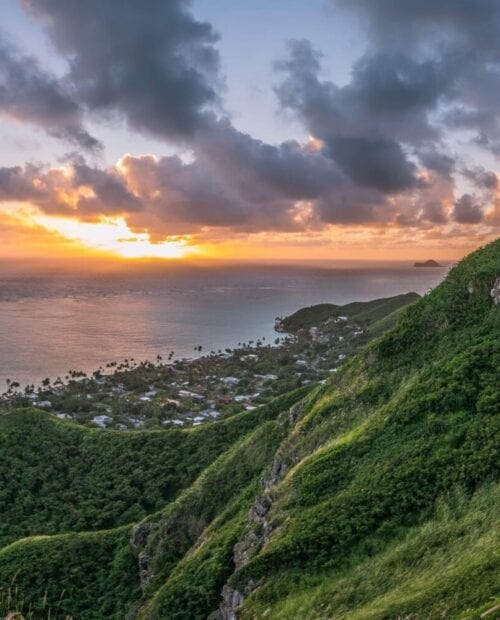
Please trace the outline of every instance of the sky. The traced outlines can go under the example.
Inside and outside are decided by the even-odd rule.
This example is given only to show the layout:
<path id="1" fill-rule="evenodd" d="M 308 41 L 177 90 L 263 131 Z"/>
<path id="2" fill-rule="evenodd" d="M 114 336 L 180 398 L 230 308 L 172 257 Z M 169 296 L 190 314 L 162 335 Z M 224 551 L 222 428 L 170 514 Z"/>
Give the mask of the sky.
<path id="1" fill-rule="evenodd" d="M 309 260 L 314 259 L 455 259 L 498 236 L 500 225 L 498 158 L 500 154 L 500 3 L 484 0 L 271 0 L 147 0 L 0 0 L 0 259 L 91 257 L 137 259 Z"/>

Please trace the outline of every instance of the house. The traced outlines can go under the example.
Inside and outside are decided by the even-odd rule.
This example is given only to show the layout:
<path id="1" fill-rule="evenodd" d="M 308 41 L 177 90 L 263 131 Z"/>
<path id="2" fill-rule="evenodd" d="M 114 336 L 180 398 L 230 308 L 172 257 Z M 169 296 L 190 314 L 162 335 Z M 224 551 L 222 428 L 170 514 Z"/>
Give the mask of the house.
<path id="1" fill-rule="evenodd" d="M 229 377 L 225 377 L 221 378 L 221 383 L 227 386 L 234 386 L 239 385 L 240 381 L 237 377 L 227 376 Z"/>
<path id="2" fill-rule="evenodd" d="M 144 420 L 143 420 L 139 418 L 128 418 L 128 422 L 135 428 L 143 428 L 144 426 Z"/>
<path id="3" fill-rule="evenodd" d="M 217 417 L 220 415 L 220 412 L 216 410 L 212 409 L 206 409 L 202 411 L 200 411 L 200 415 L 206 417 L 216 418 Z"/>
<path id="4" fill-rule="evenodd" d="M 113 422 L 113 418 L 107 415 L 97 415 L 99 416 L 94 416 L 92 419 L 92 423 L 101 428 L 105 428 Z"/>
<path id="5" fill-rule="evenodd" d="M 259 356 L 255 354 L 247 354 L 240 357 L 240 361 L 255 361 L 259 359 Z"/>
<path id="6" fill-rule="evenodd" d="M 279 377 L 275 374 L 269 374 L 271 373 L 267 374 L 253 374 L 254 378 L 259 379 L 263 381 L 273 380 L 277 380 L 278 378 Z"/>
<path id="7" fill-rule="evenodd" d="M 197 400 L 201 400 L 205 397 L 201 395 L 187 390 L 180 390 L 178 394 L 179 398 L 189 398 Z"/>
<path id="8" fill-rule="evenodd" d="M 251 399 L 253 397 L 250 395 L 238 395 L 234 397 L 234 401 L 239 403 L 247 401 Z"/>

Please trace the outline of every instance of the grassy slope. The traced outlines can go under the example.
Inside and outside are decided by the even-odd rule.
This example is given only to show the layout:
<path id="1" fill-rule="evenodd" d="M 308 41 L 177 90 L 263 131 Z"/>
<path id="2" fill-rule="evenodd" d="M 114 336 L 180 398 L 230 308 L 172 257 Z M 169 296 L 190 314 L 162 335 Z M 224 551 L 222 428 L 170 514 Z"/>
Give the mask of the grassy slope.
<path id="1" fill-rule="evenodd" d="M 14 504 L 1 503 L 5 538 L 13 538 L 18 528 L 35 535 L 61 524 L 70 529 L 72 515 L 79 519 L 78 509 L 73 505 L 69 514 L 64 501 L 75 501 L 98 521 L 98 507 L 107 508 L 107 514 L 122 516 L 115 510 L 121 488 L 128 485 L 142 458 L 147 460 L 150 485 L 161 485 L 170 473 L 169 456 L 179 475 L 175 487 L 186 487 L 161 510 L 148 518 L 161 532 L 168 530 L 169 537 L 159 535 L 151 540 L 154 578 L 150 588 L 159 587 L 210 522 L 217 518 L 244 488 L 256 483 L 263 467 L 282 436 L 277 421 L 279 414 L 310 391 L 309 386 L 286 395 L 257 410 L 235 416 L 228 420 L 190 430 L 125 433 L 89 430 L 64 422 L 34 410 L 22 410 L 2 418 L 0 434 L 3 448 L 0 452 L 4 497 L 10 491 Z M 15 604 L 24 611 L 27 618 L 45 618 L 50 610 L 52 618 L 64 618 L 68 615 L 84 620 L 107 618 L 123 619 L 127 608 L 135 618 L 141 595 L 136 552 L 130 547 L 131 525 L 101 531 L 48 536 L 33 535 L 0 550 L 0 609 L 12 590 L 16 589 Z M 32 499 L 32 486 L 21 496 L 14 491 L 23 489 L 33 475 L 44 481 Z M 79 466 L 65 470 L 64 462 L 70 450 Z M 21 444 L 25 458 L 12 462 L 12 456 Z M 74 500 L 68 500 L 66 485 L 72 487 Z M 75 489 L 88 489 L 89 496 L 82 497 Z M 229 576 L 225 566 L 218 581 Z M 196 480 L 185 482 L 188 470 Z M 23 496 L 31 507 L 24 513 Z M 212 597 L 215 605 L 218 589 L 214 587 Z M 17 515 L 20 522 L 10 521 L 11 515 Z M 35 615 L 26 613 L 31 608 Z"/>
<path id="2" fill-rule="evenodd" d="M 6 547 L 0 551 L 0 612 L 22 611 L 26 620 L 65 619 L 69 616 L 79 619 L 113 618 L 117 620 L 124 620 L 131 603 L 140 597 L 136 559 L 128 545 L 129 527 L 109 531 L 27 538 Z M 14 599 L 12 605 L 7 605 L 6 600 L 9 595 Z"/>
<path id="3" fill-rule="evenodd" d="M 335 390 L 325 390 L 286 441 L 289 461 L 299 461 L 276 490 L 270 518 L 277 529 L 269 544 L 230 580 L 239 588 L 251 579 L 263 581 L 246 602 L 243 617 L 300 617 L 324 617 L 327 603 L 335 617 L 355 618 L 436 617 L 459 617 L 468 610 L 482 610 L 500 595 L 500 558 L 498 540 L 488 529 L 499 523 L 498 487 L 487 486 L 500 479 L 500 309 L 492 305 L 488 290 L 500 272 L 500 241 L 469 257 L 452 272 L 444 283 L 405 313 L 396 329 L 372 345 L 347 366 Z M 454 526 L 442 529 L 444 539 L 433 547 L 432 537 L 408 557 L 403 549 L 429 529 L 440 528 L 438 507 L 451 491 L 464 498 Z M 370 579 L 353 579 L 371 566 L 374 571 Z M 311 581 L 329 593 L 318 600 Z M 335 594 L 339 579 L 348 594 Z M 463 544 L 468 535 L 472 545 Z M 396 557 L 392 564 L 383 560 Z"/>
<path id="4" fill-rule="evenodd" d="M 187 433 L 194 456 L 185 448 L 185 464 L 191 464 L 191 478 L 178 481 L 173 499 L 148 519 L 153 529 L 144 549 L 151 558 L 153 576 L 140 599 L 135 552 L 128 546 L 129 528 L 21 541 L 0 551 L 0 590 L 16 582 L 21 597 L 84 620 L 128 617 L 149 619 L 203 619 L 217 606 L 222 586 L 227 581 L 239 589 L 251 579 L 258 584 L 241 609 L 241 618 L 346 618 L 379 620 L 393 618 L 479 618 L 479 614 L 500 602 L 500 561 L 498 531 L 500 516 L 500 384 L 500 308 L 492 305 L 488 290 L 500 270 L 500 244 L 499 240 L 457 265 L 442 285 L 401 314 L 399 325 L 349 362 L 326 386 L 309 394 L 296 422 L 286 412 L 299 395 L 283 398 L 261 413 L 235 419 L 229 429 L 218 423 L 207 436 L 198 429 Z M 247 510 L 262 492 L 259 480 L 277 456 L 288 467 L 286 477 L 273 489 L 271 509 L 267 517 L 274 527 L 270 542 L 257 552 L 246 566 L 233 573 L 232 548 L 248 531 Z M 10 436 L 10 445 L 30 436 L 30 425 L 14 418 L 3 422 L 0 437 Z M 66 445 L 66 435 L 73 427 L 56 422 L 52 443 Z M 85 431 L 93 441 L 121 441 L 116 433 Z M 136 446 L 128 447 L 127 441 L 113 453 L 117 457 L 126 446 L 129 459 L 136 458 Z M 40 495 L 58 503 L 57 494 L 49 483 Z M 36 458 L 29 449 L 27 472 L 35 472 Z M 92 457 L 104 459 L 105 442 L 91 452 Z M 225 438 L 214 456 L 213 447 L 221 431 Z M 128 482 L 131 471 L 122 470 L 123 484 Z M 147 443 L 150 433 L 134 433 Z M 57 460 L 46 439 L 41 444 Z M 113 461 L 105 461 L 113 476 Z M 87 476 L 94 465 L 86 462 Z M 23 469 L 20 457 L 15 467 Z"/>
<path id="5" fill-rule="evenodd" d="M 300 329 L 305 329 L 320 324 L 333 316 L 347 315 L 352 319 L 359 322 L 362 326 L 367 327 L 373 323 L 381 319 L 387 315 L 416 301 L 420 297 L 415 293 L 407 293 L 392 297 L 372 300 L 365 302 L 353 302 L 343 306 L 332 304 L 320 304 L 304 308 L 283 319 L 283 326 L 286 331 L 294 332 Z"/>

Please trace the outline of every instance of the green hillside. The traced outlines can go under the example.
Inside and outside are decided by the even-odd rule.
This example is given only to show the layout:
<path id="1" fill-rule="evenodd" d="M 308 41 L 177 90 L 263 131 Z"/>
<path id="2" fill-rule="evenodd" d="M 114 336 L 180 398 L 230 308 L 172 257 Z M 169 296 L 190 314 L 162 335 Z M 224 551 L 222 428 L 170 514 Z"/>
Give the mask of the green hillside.
<path id="1" fill-rule="evenodd" d="M 287 619 L 500 619 L 500 304 L 495 305 L 491 291 L 500 276 L 500 239 L 460 262 L 439 287 L 396 315 L 397 325 L 346 363 L 327 384 L 287 395 L 259 409 L 195 429 L 126 433 L 85 430 L 26 409 L 3 416 L 0 426 L 1 533 L 7 546 L 0 550 L 0 611 L 23 610 L 25 618 L 124 619 Z M 367 320 L 376 326 L 376 310 Z"/>
<path id="2" fill-rule="evenodd" d="M 292 333 L 302 329 L 308 329 L 312 326 L 316 326 L 332 318 L 344 315 L 357 322 L 364 327 L 368 327 L 377 321 L 419 299 L 419 295 L 413 292 L 364 302 L 354 302 L 344 305 L 338 305 L 325 303 L 303 308 L 283 319 L 281 323 L 283 330 Z"/>

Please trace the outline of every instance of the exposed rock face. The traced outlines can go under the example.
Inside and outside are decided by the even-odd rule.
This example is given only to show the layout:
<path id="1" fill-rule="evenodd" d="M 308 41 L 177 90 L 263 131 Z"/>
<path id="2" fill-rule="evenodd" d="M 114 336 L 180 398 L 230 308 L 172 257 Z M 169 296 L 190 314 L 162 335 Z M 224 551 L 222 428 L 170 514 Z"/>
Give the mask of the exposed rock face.
<path id="1" fill-rule="evenodd" d="M 261 480 L 264 492 L 255 502 L 248 514 L 249 527 L 245 537 L 233 547 L 233 561 L 236 571 L 248 564 L 252 557 L 269 541 L 273 528 L 272 524 L 269 520 L 269 515 L 272 505 L 274 488 L 284 477 L 288 469 L 288 465 L 278 452 L 275 457 L 268 476 Z M 208 620 L 238 620 L 238 609 L 243 603 L 245 599 L 257 585 L 253 580 L 249 580 L 243 588 L 237 589 L 227 584 L 223 587 L 222 594 L 223 602 L 218 610 L 209 615 Z M 305 410 L 305 405 L 300 402 L 293 405 L 290 409 L 285 423 L 293 426 Z"/>
<path id="2" fill-rule="evenodd" d="M 224 601 L 220 608 L 208 616 L 208 620 L 237 620 L 238 618 L 237 611 L 244 601 L 244 600 L 251 592 L 255 586 L 254 582 L 251 579 L 241 592 L 227 584 L 223 586 L 222 595 Z"/>
<path id="3" fill-rule="evenodd" d="M 272 489 L 284 476 L 287 470 L 287 466 L 286 463 L 278 458 L 276 458 L 273 462 L 270 475 L 263 483 L 264 485 L 264 490 L 268 493 L 270 493 Z"/>
<path id="4" fill-rule="evenodd" d="M 272 529 L 267 519 L 267 515 L 271 507 L 271 498 L 267 495 L 260 496 L 254 505 L 250 510 L 248 516 L 248 520 L 251 527 L 250 531 L 246 534 L 245 538 L 234 546 L 233 553 L 233 561 L 236 569 L 240 568 L 248 563 L 253 555 L 259 550 L 262 545 L 268 542 Z"/>
<path id="5" fill-rule="evenodd" d="M 500 277 L 497 277 L 494 283 L 493 287 L 490 292 L 490 295 L 492 299 L 494 305 L 500 305 Z"/>
<path id="6" fill-rule="evenodd" d="M 144 588 L 152 577 L 152 573 L 150 567 L 150 563 L 151 559 L 149 554 L 145 550 L 150 535 L 151 535 L 153 528 L 151 523 L 146 522 L 142 522 L 133 527 L 130 540 L 130 544 L 134 550 L 139 551 L 138 558 L 139 577 L 140 579 L 141 588 Z"/>
<path id="7" fill-rule="evenodd" d="M 144 548 L 146 545 L 150 534 L 152 530 L 152 524 L 147 522 L 143 522 L 133 526 L 130 541 L 131 546 L 136 550 Z"/>
<path id="8" fill-rule="evenodd" d="M 140 580 L 141 588 L 144 588 L 152 577 L 152 573 L 150 569 L 150 561 L 151 559 L 149 554 L 145 552 L 141 552 L 138 557 L 139 575 Z"/>
<path id="9" fill-rule="evenodd" d="M 300 416 L 305 410 L 305 404 L 301 401 L 290 407 L 288 418 L 289 425 L 294 425 Z"/>

